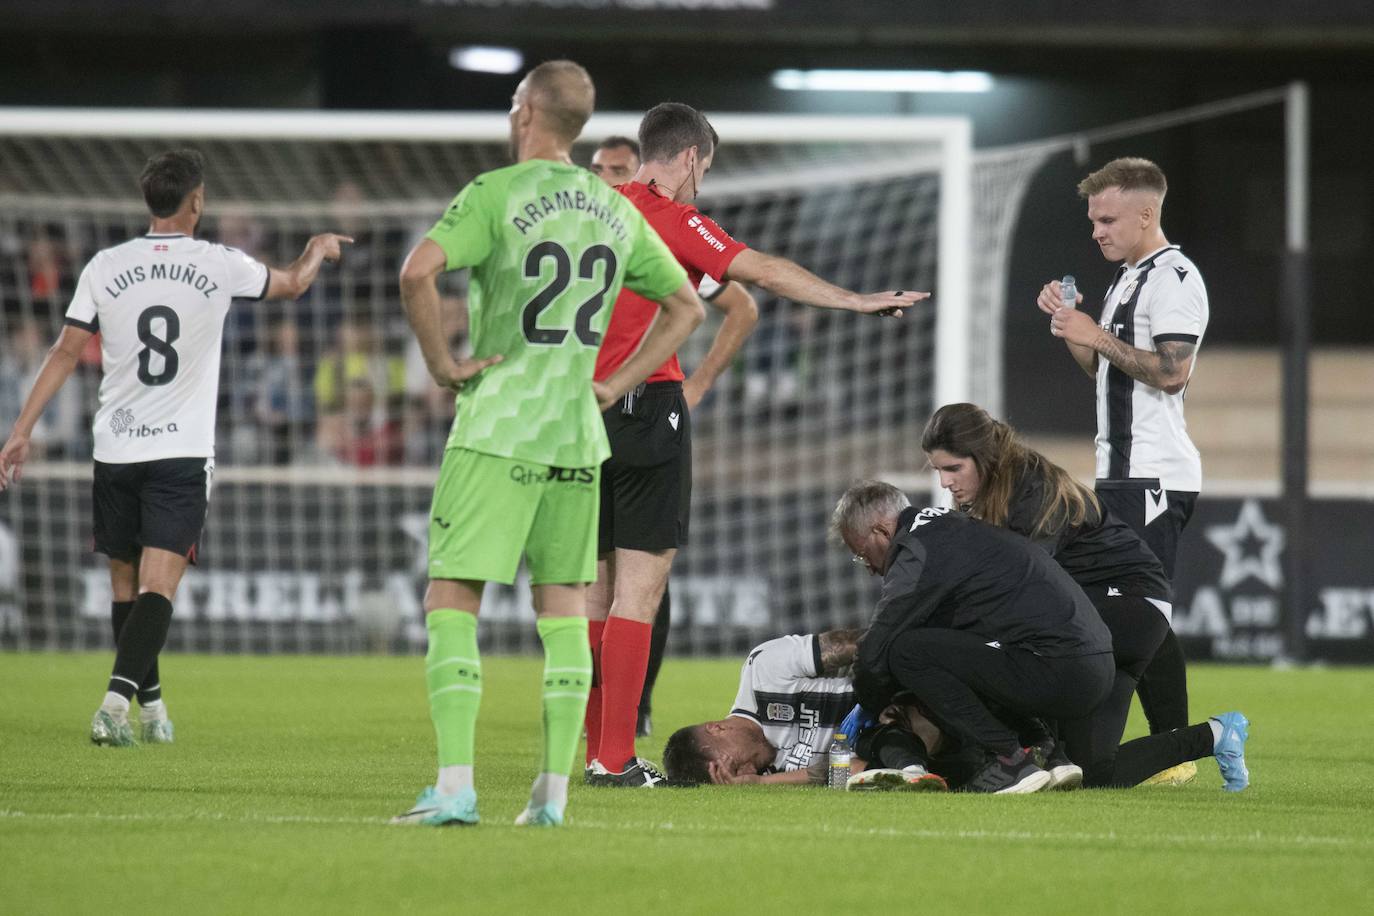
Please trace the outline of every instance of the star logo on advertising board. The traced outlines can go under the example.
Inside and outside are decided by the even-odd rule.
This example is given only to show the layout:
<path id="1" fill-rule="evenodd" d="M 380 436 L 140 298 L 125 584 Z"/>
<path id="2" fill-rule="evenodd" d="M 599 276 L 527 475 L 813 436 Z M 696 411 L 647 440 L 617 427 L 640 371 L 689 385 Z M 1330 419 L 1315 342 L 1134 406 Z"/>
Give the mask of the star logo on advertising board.
<path id="1" fill-rule="evenodd" d="M 1205 536 L 1225 557 L 1218 585 L 1223 589 L 1230 589 L 1251 576 L 1276 591 L 1284 584 L 1281 557 L 1285 544 L 1285 533 L 1283 528 L 1266 520 L 1258 500 L 1249 498 L 1243 504 L 1234 524 L 1209 526 L 1205 531 Z"/>

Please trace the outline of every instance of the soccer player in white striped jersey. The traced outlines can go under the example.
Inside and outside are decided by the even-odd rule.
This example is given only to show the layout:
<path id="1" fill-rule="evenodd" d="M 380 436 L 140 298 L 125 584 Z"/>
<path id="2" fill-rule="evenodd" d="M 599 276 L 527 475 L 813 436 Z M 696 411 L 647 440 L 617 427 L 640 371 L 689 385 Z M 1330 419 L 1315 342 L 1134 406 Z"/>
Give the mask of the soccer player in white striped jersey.
<path id="1" fill-rule="evenodd" d="M 99 332 L 103 372 L 94 424 L 94 545 L 109 558 L 116 657 L 104 700 L 93 718 L 90 737 L 97 745 L 128 746 L 136 743 L 128 719 L 130 702 L 137 694 L 144 743 L 171 743 L 174 734 L 162 697 L 157 658 L 168 633 L 174 596 L 188 562 L 193 562 L 208 506 L 214 463 L 214 433 L 223 324 L 233 299 L 295 298 L 307 291 L 325 260 L 337 261 L 347 237 L 328 233 L 311 237 L 300 257 L 285 270 L 271 269 L 237 250 L 193 238 L 205 208 L 204 165 L 199 152 L 182 148 L 149 159 L 139 181 L 152 218 L 148 234 L 97 253 L 83 269 L 61 333 L 44 362 L 0 456 L 0 492 L 19 480 L 29 455 L 31 433 L 45 407 L 70 376 L 89 340 Z"/>
<path id="2" fill-rule="evenodd" d="M 1199 269 L 1163 233 L 1160 216 L 1168 184 L 1161 169 L 1147 159 L 1127 158 L 1114 160 L 1079 183 L 1079 195 L 1087 200 L 1094 240 L 1107 260 L 1123 264 L 1105 297 L 1099 321 L 1061 302 L 1060 283 L 1052 280 L 1041 289 L 1036 305 L 1051 316 L 1051 332 L 1064 340 L 1076 362 L 1097 382 L 1096 492 L 1102 504 L 1140 534 L 1172 579 L 1179 538 L 1191 515 L 1201 486 L 1201 459 L 1185 428 L 1184 395 L 1209 318 L 1208 295 Z M 1171 629 L 1137 688 L 1152 734 L 1188 725 L 1186 674 L 1181 647 Z"/>
<path id="3" fill-rule="evenodd" d="M 664 764 L 671 782 L 733 784 L 749 782 L 804 784 L 825 781 L 827 753 L 836 729 L 853 707 L 854 693 L 849 671 L 854 659 L 860 630 L 837 630 L 815 635 L 787 635 L 762 643 L 750 652 L 741 672 L 739 690 L 728 718 L 683 728 L 673 734 L 664 749 Z"/>

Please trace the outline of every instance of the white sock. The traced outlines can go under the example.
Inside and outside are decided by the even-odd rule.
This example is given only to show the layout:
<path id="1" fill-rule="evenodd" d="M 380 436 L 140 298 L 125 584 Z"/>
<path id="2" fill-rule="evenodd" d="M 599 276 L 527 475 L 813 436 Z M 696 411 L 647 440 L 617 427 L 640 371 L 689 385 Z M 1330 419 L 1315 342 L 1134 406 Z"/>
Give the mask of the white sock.
<path id="1" fill-rule="evenodd" d="M 454 765 L 439 768 L 436 789 L 443 795 L 454 795 L 465 789 L 473 789 L 473 765 Z"/>
<path id="2" fill-rule="evenodd" d="M 1217 743 L 1220 741 L 1224 731 L 1222 724 L 1215 718 L 1209 718 L 1208 723 L 1212 732 L 1214 749 Z"/>
<path id="3" fill-rule="evenodd" d="M 130 706 L 130 700 L 112 691 L 107 691 L 104 699 L 100 707 L 110 713 L 119 719 L 123 719 L 127 718 Z"/>
<path id="4" fill-rule="evenodd" d="M 140 720 L 144 723 L 163 720 L 167 718 L 166 710 L 162 700 L 160 699 L 144 704 L 140 704 Z"/>
<path id="5" fill-rule="evenodd" d="M 544 772 L 539 775 L 534 782 L 531 792 L 529 807 L 536 808 L 551 804 L 561 811 L 566 806 L 569 775 Z"/>

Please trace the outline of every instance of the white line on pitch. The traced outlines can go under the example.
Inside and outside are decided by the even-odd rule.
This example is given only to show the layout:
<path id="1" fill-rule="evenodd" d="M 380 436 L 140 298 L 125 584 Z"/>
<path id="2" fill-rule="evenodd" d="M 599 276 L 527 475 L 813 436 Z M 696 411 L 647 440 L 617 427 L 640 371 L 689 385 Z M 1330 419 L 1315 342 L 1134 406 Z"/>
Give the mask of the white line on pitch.
<path id="1" fill-rule="evenodd" d="M 786 833 L 808 836 L 820 834 L 854 837 L 875 837 L 908 839 L 998 841 L 1038 843 L 1051 842 L 1085 842 L 1106 844 L 1151 846 L 1165 844 L 1238 844 L 1333 848 L 1374 848 L 1374 839 L 1355 837 L 1271 834 L 1261 831 L 1232 834 L 1181 834 L 1094 832 L 1073 832 L 955 829 L 942 830 L 915 828 L 864 827 L 859 825 L 771 826 L 765 828 L 743 825 L 738 828 L 741 832 L 773 834 Z M 635 830 L 718 834 L 724 832 L 720 825 L 671 822 L 639 822 L 617 823 L 588 821 L 572 818 L 570 823 L 582 829 Z"/>
<path id="2" fill-rule="evenodd" d="M 136 821 L 159 822 L 192 821 L 204 820 L 237 823 L 366 825 L 386 824 L 386 819 L 329 817 L 302 815 L 269 815 L 263 814 L 233 815 L 215 812 L 190 812 L 183 814 L 166 814 L 132 813 L 111 814 L 90 812 L 57 813 L 53 812 L 29 812 L 13 810 L 0 810 L 0 819 L 27 820 L 80 820 L 125 822 Z"/>
<path id="3" fill-rule="evenodd" d="M 1334 836 L 1271 834 L 1260 831 L 1230 834 L 1187 834 L 968 830 L 817 825 L 813 826 L 773 826 L 762 828 L 757 826 L 740 826 L 738 830 L 758 834 L 832 835 L 905 839 L 985 841 L 1034 843 L 1061 842 L 1153 846 L 1167 844 L 1236 844 L 1338 849 L 1374 847 L 1374 839 Z M 193 812 L 178 814 L 69 812 L 30 812 L 0 809 L 0 820 L 146 822 L 207 821 L 242 823 L 370 826 L 386 825 L 386 818 L 340 817 L 254 814 L 234 815 L 215 812 Z M 569 826 L 581 829 L 614 831 L 639 830 L 685 833 L 718 834 L 730 830 L 719 825 L 665 821 L 619 822 L 588 821 L 573 817 Z"/>

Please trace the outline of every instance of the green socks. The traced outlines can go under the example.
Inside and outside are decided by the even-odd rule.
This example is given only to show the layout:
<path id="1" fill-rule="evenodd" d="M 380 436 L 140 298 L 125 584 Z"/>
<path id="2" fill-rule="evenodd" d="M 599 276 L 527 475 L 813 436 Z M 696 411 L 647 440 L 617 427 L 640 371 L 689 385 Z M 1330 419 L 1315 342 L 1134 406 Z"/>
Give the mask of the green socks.
<path id="1" fill-rule="evenodd" d="M 581 734 L 591 679 L 592 667 L 587 620 L 582 617 L 539 618 L 536 628 L 544 646 L 545 660 L 543 691 L 544 754 L 541 768 L 543 773 L 566 775 L 570 773 Z"/>
<path id="2" fill-rule="evenodd" d="M 430 612 L 425 618 L 430 641 L 425 661 L 429 703 L 437 740 L 438 760 L 440 768 L 459 766 L 471 768 L 474 758 L 474 735 L 481 697 L 481 669 L 477 640 L 477 617 L 470 612 L 444 609 Z"/>
<path id="3" fill-rule="evenodd" d="M 436 787 L 447 796 L 472 787 L 475 726 L 481 699 L 481 668 L 477 642 L 477 617 L 469 612 L 445 609 L 430 612 L 425 619 L 430 641 L 425 661 L 429 703 L 437 740 L 439 771 Z M 545 650 L 543 690 L 544 751 L 540 772 L 561 777 L 546 799 L 560 809 L 581 733 L 592 673 L 587 620 L 579 617 L 538 619 L 537 629 Z"/>

